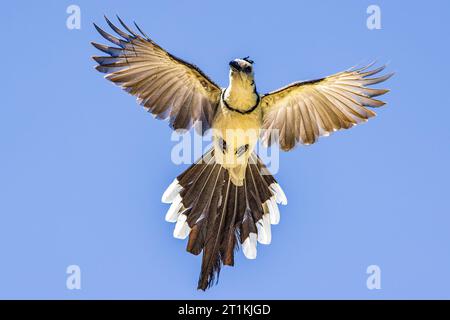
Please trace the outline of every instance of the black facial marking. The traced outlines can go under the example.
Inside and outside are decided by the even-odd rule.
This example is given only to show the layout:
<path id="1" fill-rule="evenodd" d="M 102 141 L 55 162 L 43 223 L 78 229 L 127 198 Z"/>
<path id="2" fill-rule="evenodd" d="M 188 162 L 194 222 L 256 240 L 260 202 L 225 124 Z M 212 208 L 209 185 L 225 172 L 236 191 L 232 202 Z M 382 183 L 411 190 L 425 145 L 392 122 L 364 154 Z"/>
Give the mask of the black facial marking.
<path id="1" fill-rule="evenodd" d="M 251 73 L 252 69 L 252 67 L 250 66 L 246 66 L 243 70 L 243 72 L 247 73 Z"/>
<path id="2" fill-rule="evenodd" d="M 233 62 L 232 60 L 229 64 L 231 68 L 237 70 L 237 71 L 241 71 L 241 67 L 240 67 L 239 63 L 233 60 Z"/>

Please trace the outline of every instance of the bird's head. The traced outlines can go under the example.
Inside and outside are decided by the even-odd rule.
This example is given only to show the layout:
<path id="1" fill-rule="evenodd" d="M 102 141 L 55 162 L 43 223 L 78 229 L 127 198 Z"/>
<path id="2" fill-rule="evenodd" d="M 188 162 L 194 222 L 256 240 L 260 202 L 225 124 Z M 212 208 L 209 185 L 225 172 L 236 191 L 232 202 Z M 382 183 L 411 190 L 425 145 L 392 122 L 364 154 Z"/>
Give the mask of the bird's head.
<path id="1" fill-rule="evenodd" d="M 229 64 L 230 68 L 230 81 L 242 82 L 242 84 L 249 84 L 253 85 L 254 72 L 253 71 L 253 61 L 249 59 L 249 56 L 244 58 L 231 60 Z"/>

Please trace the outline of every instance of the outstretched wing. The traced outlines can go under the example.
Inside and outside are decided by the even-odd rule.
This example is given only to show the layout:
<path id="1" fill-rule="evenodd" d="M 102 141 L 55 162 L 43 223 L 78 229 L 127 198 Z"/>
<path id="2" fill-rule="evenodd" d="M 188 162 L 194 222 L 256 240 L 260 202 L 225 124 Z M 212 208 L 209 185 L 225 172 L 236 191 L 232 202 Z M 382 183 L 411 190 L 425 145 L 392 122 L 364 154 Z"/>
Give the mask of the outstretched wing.
<path id="1" fill-rule="evenodd" d="M 363 68 L 347 70 L 319 80 L 297 82 L 263 96 L 261 100 L 263 113 L 263 125 L 262 140 L 268 145 L 277 140 L 283 150 L 287 151 L 291 149 L 298 143 L 308 145 L 316 142 L 319 136 L 326 136 L 335 131 L 342 129 L 347 129 L 376 115 L 373 111 L 365 107 L 381 107 L 386 103 L 372 98 L 384 94 L 390 90 L 368 88 L 368 86 L 382 82 L 390 78 L 393 74 L 373 78 L 372 76 L 384 70 L 385 66 L 372 70 L 367 71 L 372 65 Z"/>
<path id="2" fill-rule="evenodd" d="M 137 97 L 137 101 L 157 118 L 162 119 L 169 118 L 172 129 L 188 129 L 198 121 L 201 122 L 203 132 L 209 128 L 219 101 L 221 89 L 199 69 L 195 66 L 176 57 L 167 52 L 146 36 L 136 24 L 138 29 L 142 36 L 133 31 L 118 17 L 119 22 L 127 32 L 122 31 L 114 25 L 105 17 L 108 24 L 122 39 L 117 38 L 107 33 L 94 24 L 98 32 L 117 47 L 111 47 L 92 42 L 93 46 L 109 55 L 107 56 L 94 56 L 93 59 L 98 63 L 97 70 L 106 74 L 105 78 L 120 86 L 131 94 Z"/>

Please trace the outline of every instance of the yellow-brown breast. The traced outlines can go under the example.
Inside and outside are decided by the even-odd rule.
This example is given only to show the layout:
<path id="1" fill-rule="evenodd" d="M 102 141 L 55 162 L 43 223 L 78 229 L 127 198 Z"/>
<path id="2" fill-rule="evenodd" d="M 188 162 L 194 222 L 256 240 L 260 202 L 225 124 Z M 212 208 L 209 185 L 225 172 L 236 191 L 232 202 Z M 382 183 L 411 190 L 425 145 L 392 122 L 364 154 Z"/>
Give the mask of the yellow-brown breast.
<path id="1" fill-rule="evenodd" d="M 212 125 L 213 131 L 213 140 L 215 151 L 215 156 L 216 162 L 220 164 L 229 171 L 231 179 L 234 184 L 239 186 L 243 184 L 243 180 L 245 176 L 245 171 L 249 158 L 255 147 L 259 136 L 262 118 L 261 109 L 258 105 L 252 112 L 244 114 L 228 109 L 222 100 Z"/>

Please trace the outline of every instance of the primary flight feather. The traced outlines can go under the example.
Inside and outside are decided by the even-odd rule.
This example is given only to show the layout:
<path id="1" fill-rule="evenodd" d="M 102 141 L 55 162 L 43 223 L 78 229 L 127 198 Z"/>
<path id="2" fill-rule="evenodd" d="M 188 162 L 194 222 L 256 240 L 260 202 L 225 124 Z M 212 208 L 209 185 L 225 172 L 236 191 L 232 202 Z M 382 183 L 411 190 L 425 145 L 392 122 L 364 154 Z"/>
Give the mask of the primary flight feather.
<path id="1" fill-rule="evenodd" d="M 372 65 L 361 68 L 354 68 L 317 80 L 296 82 L 275 91 L 262 95 L 257 92 L 254 76 L 253 61 L 248 58 L 236 59 L 229 63 L 229 85 L 225 88 L 219 87 L 197 67 L 169 53 L 154 42 L 136 25 L 138 32 L 132 30 L 118 17 L 119 22 L 125 31 L 121 30 L 105 17 L 107 23 L 118 36 L 110 35 L 94 24 L 99 33 L 115 46 L 108 46 L 92 42 L 93 46 L 107 55 L 92 57 L 98 64 L 95 69 L 106 74 L 105 78 L 118 85 L 137 98 L 138 102 L 159 119 L 168 119 L 174 130 L 195 128 L 203 135 L 207 129 L 212 129 L 213 147 L 185 171 L 176 178 L 163 194 L 162 201 L 171 205 L 166 215 L 166 221 L 175 222 L 174 237 L 182 239 L 188 238 L 187 250 L 196 255 L 203 252 L 202 264 L 198 288 L 204 290 L 214 283 L 222 265 L 234 265 L 234 250 L 240 244 L 245 256 L 250 259 L 256 258 L 257 242 L 268 245 L 271 241 L 271 224 L 278 224 L 280 217 L 278 204 L 287 204 L 285 193 L 253 150 L 259 138 L 267 145 L 277 142 L 283 151 L 291 150 L 298 143 L 308 145 L 316 142 L 320 136 L 326 136 L 337 130 L 350 128 L 376 115 L 370 108 L 382 107 L 385 103 L 375 98 L 384 94 L 389 90 L 368 88 L 389 78 L 393 75 L 375 76 L 386 68 L 371 69 Z"/>

